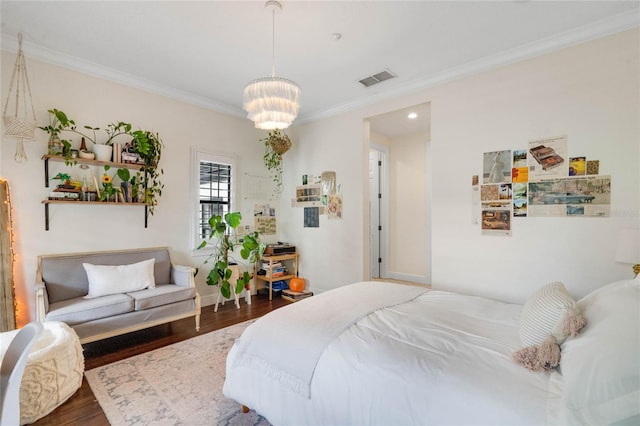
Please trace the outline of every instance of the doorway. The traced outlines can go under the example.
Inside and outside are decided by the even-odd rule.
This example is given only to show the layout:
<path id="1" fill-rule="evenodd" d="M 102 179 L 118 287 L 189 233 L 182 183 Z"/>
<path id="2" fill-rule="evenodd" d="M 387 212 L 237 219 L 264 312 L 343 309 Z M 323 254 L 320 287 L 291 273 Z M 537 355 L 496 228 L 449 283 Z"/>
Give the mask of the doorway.
<path id="1" fill-rule="evenodd" d="M 392 279 L 426 284 L 430 283 L 430 250 L 429 207 L 428 202 L 430 185 L 427 185 L 428 155 L 430 147 L 430 104 L 426 103 L 367 118 L 369 125 L 369 232 L 370 246 L 369 261 L 371 278 Z"/>

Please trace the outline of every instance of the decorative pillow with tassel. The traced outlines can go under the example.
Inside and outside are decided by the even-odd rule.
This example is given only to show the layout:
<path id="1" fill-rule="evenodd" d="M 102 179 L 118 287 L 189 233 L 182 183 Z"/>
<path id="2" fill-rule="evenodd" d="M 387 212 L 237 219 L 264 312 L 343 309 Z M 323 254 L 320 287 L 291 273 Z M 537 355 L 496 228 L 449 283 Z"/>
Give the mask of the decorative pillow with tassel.
<path id="1" fill-rule="evenodd" d="M 532 294 L 524 305 L 521 315 L 519 333 L 523 346 L 532 346 L 542 344 L 551 333 L 554 337 L 559 345 L 569 336 L 563 331 L 563 322 L 568 311 L 575 309 L 576 304 L 575 300 L 571 297 L 564 286 L 562 282 L 553 282 L 544 286 Z"/>
<path id="2" fill-rule="evenodd" d="M 586 324 L 586 319 L 580 314 L 575 302 L 568 293 L 561 282 L 553 282 L 536 291 L 524 305 L 520 322 L 520 336 L 524 347 L 513 354 L 514 361 L 533 371 L 547 371 L 556 367 L 560 361 L 560 344 L 569 336 L 576 336 Z"/>

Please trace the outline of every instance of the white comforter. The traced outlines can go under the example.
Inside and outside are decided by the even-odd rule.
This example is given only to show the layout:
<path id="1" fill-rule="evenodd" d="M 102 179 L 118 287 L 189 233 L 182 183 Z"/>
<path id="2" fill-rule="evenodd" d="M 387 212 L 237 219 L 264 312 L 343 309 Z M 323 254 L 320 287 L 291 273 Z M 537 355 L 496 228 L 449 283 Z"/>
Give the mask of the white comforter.
<path id="1" fill-rule="evenodd" d="M 223 391 L 226 396 L 254 409 L 275 424 L 361 425 L 368 424 L 396 425 L 415 424 L 502 424 L 506 425 L 541 424 L 548 422 L 546 410 L 549 381 L 548 374 L 530 372 L 512 361 L 511 354 L 519 348 L 518 325 L 521 307 L 478 297 L 466 296 L 440 291 L 430 291 L 408 302 L 374 311 L 347 328 L 326 346 L 317 363 L 311 383 L 309 399 L 282 383 L 275 381 L 260 369 L 252 369 L 233 362 L 239 350 L 235 345 L 227 360 L 227 377 Z M 283 359 L 294 359 L 302 354 L 292 352 L 284 345 L 280 349 Z M 394 291 L 401 291 L 408 286 L 389 284 Z M 254 324 L 270 327 L 267 317 Z M 312 309 L 314 304 L 304 301 L 307 309 Z"/>

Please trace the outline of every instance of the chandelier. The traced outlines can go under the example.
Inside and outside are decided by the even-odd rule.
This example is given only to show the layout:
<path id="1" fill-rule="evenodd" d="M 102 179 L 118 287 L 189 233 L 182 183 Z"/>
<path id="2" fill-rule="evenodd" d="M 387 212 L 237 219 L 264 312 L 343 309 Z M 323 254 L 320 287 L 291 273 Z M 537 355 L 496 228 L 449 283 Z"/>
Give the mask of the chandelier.
<path id="1" fill-rule="evenodd" d="M 265 7 L 272 9 L 272 72 L 271 77 L 258 78 L 248 83 L 244 88 L 243 101 L 243 109 L 248 112 L 247 117 L 254 122 L 256 128 L 268 130 L 279 129 L 284 129 L 290 126 L 297 116 L 301 91 L 300 86 L 293 81 L 275 76 L 275 9 L 282 10 L 281 2 L 270 0 L 265 2 Z"/>

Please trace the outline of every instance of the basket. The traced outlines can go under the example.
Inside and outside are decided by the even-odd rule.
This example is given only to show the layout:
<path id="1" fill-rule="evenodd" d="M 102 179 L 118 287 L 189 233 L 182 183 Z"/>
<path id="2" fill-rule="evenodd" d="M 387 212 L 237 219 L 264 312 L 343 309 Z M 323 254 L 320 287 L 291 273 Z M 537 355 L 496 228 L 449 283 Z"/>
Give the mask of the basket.
<path id="1" fill-rule="evenodd" d="M 13 136 L 19 138 L 30 139 L 34 139 L 35 135 L 35 130 L 37 126 L 36 121 L 26 117 L 10 116 L 4 115 L 3 120 L 5 128 L 5 135 L 9 136 Z"/>
<path id="2" fill-rule="evenodd" d="M 286 135 L 281 135 L 279 136 L 273 136 L 269 139 L 269 143 L 273 151 L 281 155 L 285 153 L 290 149 L 291 145 L 290 138 Z"/>

